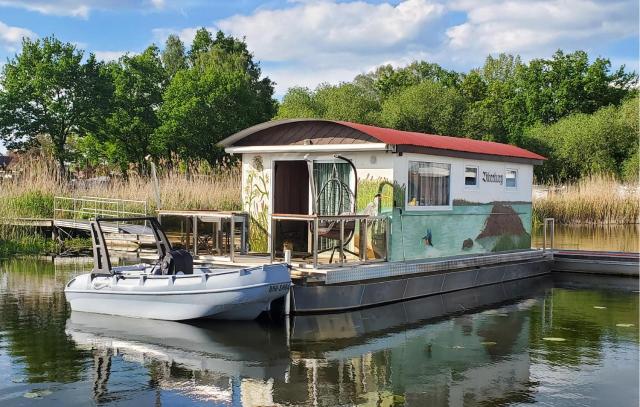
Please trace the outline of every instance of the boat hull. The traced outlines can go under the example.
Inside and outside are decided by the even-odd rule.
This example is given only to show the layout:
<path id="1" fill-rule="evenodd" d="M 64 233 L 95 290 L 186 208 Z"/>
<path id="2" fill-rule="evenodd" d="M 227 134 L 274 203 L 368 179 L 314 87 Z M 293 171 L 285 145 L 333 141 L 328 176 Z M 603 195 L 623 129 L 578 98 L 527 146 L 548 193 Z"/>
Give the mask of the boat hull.
<path id="1" fill-rule="evenodd" d="M 92 280 L 90 274 L 83 274 L 70 281 L 65 289 L 65 295 L 73 311 L 176 321 L 203 318 L 246 320 L 254 319 L 263 311 L 268 310 L 272 301 L 283 296 L 288 292 L 291 282 L 287 265 L 275 264 L 255 268 L 180 276 L 164 276 L 94 277 Z"/>

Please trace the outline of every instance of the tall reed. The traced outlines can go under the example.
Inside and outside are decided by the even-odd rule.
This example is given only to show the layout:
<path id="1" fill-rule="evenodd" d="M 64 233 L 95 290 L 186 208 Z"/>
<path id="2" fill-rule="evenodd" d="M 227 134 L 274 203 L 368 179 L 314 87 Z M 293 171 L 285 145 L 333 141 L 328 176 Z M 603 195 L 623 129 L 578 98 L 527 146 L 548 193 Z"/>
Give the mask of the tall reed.
<path id="1" fill-rule="evenodd" d="M 85 196 L 139 200 L 147 201 L 151 210 L 157 209 L 153 184 L 150 178 L 145 176 L 133 175 L 127 178 L 113 177 L 101 180 L 73 181 L 58 178 L 56 166 L 47 160 L 32 158 L 21 160 L 20 166 L 21 170 L 13 179 L 0 180 L 0 219 L 25 218 L 49 218 L 53 216 L 54 197 L 58 195 L 67 196 Z M 239 165 L 227 165 L 208 173 L 191 171 L 189 176 L 178 172 L 159 169 L 159 180 L 162 209 L 197 209 L 236 210 L 241 208 L 241 178 Z"/>
<path id="2" fill-rule="evenodd" d="M 594 175 L 580 180 L 572 184 L 560 185 L 551 185 L 538 196 L 534 193 L 533 206 L 534 218 L 539 222 L 543 219 L 549 217 L 555 218 L 557 223 L 568 224 L 633 224 L 640 223 L 640 203 L 638 195 L 638 185 L 626 185 L 619 182 L 613 176 L 603 175 Z"/>

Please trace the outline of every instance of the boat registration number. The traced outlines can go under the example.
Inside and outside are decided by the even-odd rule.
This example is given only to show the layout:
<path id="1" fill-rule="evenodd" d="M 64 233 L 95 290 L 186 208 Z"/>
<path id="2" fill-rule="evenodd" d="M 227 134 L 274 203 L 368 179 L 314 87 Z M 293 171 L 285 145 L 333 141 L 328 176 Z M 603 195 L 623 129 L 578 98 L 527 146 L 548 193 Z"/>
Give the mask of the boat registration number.
<path id="1" fill-rule="evenodd" d="M 275 292 L 284 291 L 289 289 L 290 284 L 286 283 L 281 283 L 283 284 L 273 284 L 269 286 L 269 292 Z"/>

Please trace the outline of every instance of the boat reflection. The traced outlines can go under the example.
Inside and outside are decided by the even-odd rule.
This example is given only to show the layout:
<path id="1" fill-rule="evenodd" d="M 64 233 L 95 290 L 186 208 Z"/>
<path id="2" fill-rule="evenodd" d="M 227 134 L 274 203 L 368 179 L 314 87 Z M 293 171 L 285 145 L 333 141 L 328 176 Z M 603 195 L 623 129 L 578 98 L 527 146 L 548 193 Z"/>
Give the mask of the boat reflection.
<path id="1" fill-rule="evenodd" d="M 540 277 L 456 292 L 347 313 L 295 317 L 291 337 L 292 363 L 305 371 L 307 375 L 292 370 L 291 378 L 308 377 L 315 383 L 309 383 L 309 400 L 324 398 L 324 405 L 357 403 L 367 405 L 489 405 L 527 401 L 531 396 L 529 344 L 532 306 L 544 305 L 544 296 L 553 285 L 550 277 Z M 341 391 L 330 391 L 336 385 Z"/>
<path id="2" fill-rule="evenodd" d="M 526 401 L 530 395 L 529 371 L 530 361 L 528 351 L 531 307 L 543 301 L 544 294 L 551 286 L 551 279 L 543 277 L 461 291 L 363 310 L 337 314 L 296 316 L 291 322 L 290 336 L 281 324 L 203 322 L 198 324 L 133 319 L 73 312 L 67 322 L 66 333 L 81 347 L 94 352 L 94 399 L 99 402 L 109 395 L 109 376 L 116 356 L 145 366 L 160 389 L 173 391 L 200 400 L 210 400 L 233 405 L 350 405 L 457 405 L 506 401 Z"/>
<path id="3" fill-rule="evenodd" d="M 232 401 L 242 399 L 243 389 L 248 387 L 247 394 L 270 394 L 273 380 L 284 380 L 291 362 L 283 330 L 268 329 L 255 322 L 217 322 L 183 323 L 170 321 L 150 320 L 76 312 L 72 312 L 67 322 L 65 331 L 79 347 L 92 350 L 94 354 L 94 399 L 99 402 L 108 394 L 108 383 L 112 368 L 112 357 L 118 357 L 147 367 L 154 383 L 164 390 L 171 390 L 203 400 Z"/>

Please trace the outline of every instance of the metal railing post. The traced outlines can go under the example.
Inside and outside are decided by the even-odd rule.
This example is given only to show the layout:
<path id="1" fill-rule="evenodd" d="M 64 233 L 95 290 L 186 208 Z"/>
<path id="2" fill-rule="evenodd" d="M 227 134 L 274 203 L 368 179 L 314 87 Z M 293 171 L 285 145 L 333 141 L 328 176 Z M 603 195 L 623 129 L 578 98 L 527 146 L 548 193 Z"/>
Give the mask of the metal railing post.
<path id="1" fill-rule="evenodd" d="M 273 263 L 275 259 L 275 234 L 277 219 L 275 219 L 272 215 L 271 218 L 271 229 L 269 234 L 270 242 L 269 246 L 270 252 L 270 263 Z"/>
<path id="2" fill-rule="evenodd" d="M 551 229 L 550 234 L 550 241 L 551 239 L 550 247 L 552 254 L 555 248 L 554 239 L 555 241 L 555 220 L 554 218 L 550 218 Z"/>
<path id="3" fill-rule="evenodd" d="M 543 222 L 543 252 L 546 252 L 547 248 L 547 235 L 549 232 L 549 237 L 550 245 L 549 249 L 553 257 L 554 250 L 555 246 L 554 242 L 555 234 L 555 218 L 545 218 Z"/>
<path id="4" fill-rule="evenodd" d="M 363 229 L 361 223 L 361 229 L 362 231 L 360 248 L 361 252 L 360 259 L 361 257 L 361 261 L 366 261 L 367 259 L 367 248 L 368 226 L 368 221 L 365 217 L 363 220 L 364 225 Z"/>
<path id="5" fill-rule="evenodd" d="M 235 255 L 235 218 L 232 214 L 230 222 L 230 260 L 233 264 L 234 261 Z"/>
<path id="6" fill-rule="evenodd" d="M 316 269 L 318 265 L 318 231 L 319 223 L 317 215 L 313 220 L 314 224 L 313 233 L 313 268 Z"/>
<path id="7" fill-rule="evenodd" d="M 344 219 L 340 219 L 340 265 L 342 266 L 344 263 L 345 258 L 344 253 Z"/>
<path id="8" fill-rule="evenodd" d="M 390 217 L 387 216 L 385 220 L 385 261 L 389 261 L 389 257 L 390 229 L 391 225 L 390 221 Z"/>

